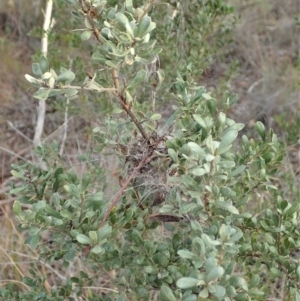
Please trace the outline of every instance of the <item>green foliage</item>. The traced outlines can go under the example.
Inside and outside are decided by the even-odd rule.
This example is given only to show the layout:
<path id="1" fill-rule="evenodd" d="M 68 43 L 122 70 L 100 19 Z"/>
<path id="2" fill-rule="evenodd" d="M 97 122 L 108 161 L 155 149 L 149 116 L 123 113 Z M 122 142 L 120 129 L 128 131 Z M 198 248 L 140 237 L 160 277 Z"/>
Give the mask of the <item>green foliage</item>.
<path id="1" fill-rule="evenodd" d="M 12 187 L 11 194 L 17 196 L 13 209 L 20 222 L 19 228 L 26 236 L 26 244 L 37 251 L 43 261 L 58 262 L 64 267 L 72 266 L 76 260 L 82 260 L 90 270 L 90 274 L 79 272 L 57 287 L 46 288 L 43 279 L 32 269 L 29 276 L 23 280 L 28 290 L 16 291 L 13 285 L 0 289 L 0 297 L 6 300 L 78 300 L 82 297 L 88 300 L 152 300 L 156 298 L 163 301 L 232 300 L 265 300 L 271 292 L 269 283 L 278 278 L 286 282 L 286 296 L 298 299 L 299 263 L 294 251 L 299 249 L 299 233 L 297 226 L 299 204 L 285 201 L 277 190 L 275 176 L 283 156 L 283 148 L 273 130 L 267 130 L 261 122 L 255 124 L 256 140 L 240 133 L 244 126 L 227 117 L 226 112 L 237 100 L 237 95 L 225 94 L 224 101 L 219 102 L 193 80 L 201 55 L 194 46 L 196 42 L 189 38 L 189 63 L 186 67 L 190 72 L 178 72 L 171 88 L 170 96 L 177 101 L 174 111 L 167 121 L 158 122 L 162 115 L 155 111 L 155 90 L 164 88 L 162 82 L 168 74 L 159 69 L 154 71 L 154 83 L 145 70 L 145 65 L 155 62 L 163 44 L 157 47 L 151 31 L 160 26 L 154 22 L 155 1 L 147 1 L 144 6 L 137 7 L 129 0 L 118 6 L 100 0 L 79 2 L 74 0 L 68 0 L 74 17 L 81 21 L 80 38 L 85 41 L 94 37 L 99 46 L 94 48 L 91 56 L 104 75 L 100 81 L 98 75 L 87 76 L 79 86 L 71 85 L 76 79 L 76 73 L 61 66 L 58 74 L 44 56 L 31 68 L 34 76 L 26 75 L 26 79 L 37 89 L 33 96 L 39 100 L 59 95 L 74 100 L 77 92 L 82 90 L 108 94 L 113 107 L 113 113 L 94 129 L 95 149 L 103 155 L 112 154 L 123 171 L 119 171 L 120 188 L 106 186 L 105 171 L 88 166 L 88 171 L 81 176 L 64 166 L 61 158 L 46 145 L 36 150 L 46 163 L 47 169 L 43 170 L 29 162 L 12 165 L 12 173 L 22 184 Z M 200 32 L 205 37 L 213 26 L 213 18 L 232 12 L 220 1 L 207 1 L 199 13 L 186 16 L 188 22 L 203 22 Z M 99 274 L 113 271 L 117 275 L 111 281 L 112 289 L 99 293 L 92 291 L 86 292 L 85 288 L 98 286 Z M 138 99 L 144 86 L 150 86 L 148 98 L 152 99 L 152 108 Z M 272 206 L 258 213 L 254 211 L 261 201 L 268 201 Z M 51 245 L 42 240 L 44 232 L 50 237 Z M 108 188 L 115 190 L 112 198 Z M 181 21 L 178 17 L 171 26 Z M 187 36 L 196 34 L 187 30 Z M 193 4 L 198 9 L 200 4 Z"/>

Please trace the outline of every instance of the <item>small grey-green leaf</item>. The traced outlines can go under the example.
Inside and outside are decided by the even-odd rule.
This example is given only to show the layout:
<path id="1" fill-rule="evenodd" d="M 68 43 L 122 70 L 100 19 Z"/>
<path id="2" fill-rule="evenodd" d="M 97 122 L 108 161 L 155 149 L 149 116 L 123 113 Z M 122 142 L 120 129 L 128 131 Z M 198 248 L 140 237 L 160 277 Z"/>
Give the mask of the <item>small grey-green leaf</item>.
<path id="1" fill-rule="evenodd" d="M 164 301 L 175 301 L 177 300 L 174 295 L 171 289 L 166 285 L 162 285 L 161 289 L 160 290 L 159 296 L 159 300 Z"/>
<path id="2" fill-rule="evenodd" d="M 180 250 L 176 253 L 182 258 L 187 259 L 193 259 L 196 255 L 191 252 L 187 250 Z"/>
<path id="3" fill-rule="evenodd" d="M 208 272 L 214 268 L 218 266 L 218 262 L 216 258 L 214 257 L 208 257 L 205 262 L 205 267 L 207 272 Z"/>
<path id="4" fill-rule="evenodd" d="M 164 253 L 159 252 L 155 254 L 152 257 L 153 262 L 157 265 L 163 268 L 166 268 L 168 266 L 169 262 L 169 261 L 168 257 L 163 254 Z"/>
<path id="5" fill-rule="evenodd" d="M 127 91 L 129 90 L 125 90 L 126 99 L 126 103 L 128 104 L 132 103 L 133 98 L 129 92 Z"/>
<path id="6" fill-rule="evenodd" d="M 110 67 L 117 68 L 119 67 L 120 62 L 115 60 L 105 60 L 105 64 Z"/>
<path id="7" fill-rule="evenodd" d="M 33 63 L 32 66 L 32 70 L 35 76 L 40 77 L 42 77 L 43 73 L 41 67 L 39 63 Z"/>
<path id="8" fill-rule="evenodd" d="M 188 145 L 192 151 L 198 154 L 203 157 L 205 157 L 206 153 L 205 155 L 205 152 L 197 143 L 193 142 L 188 142 Z"/>
<path id="9" fill-rule="evenodd" d="M 28 74 L 25 74 L 25 76 L 26 80 L 32 84 L 32 85 L 36 87 L 40 87 L 41 85 L 41 83 L 35 78 Z"/>
<path id="10" fill-rule="evenodd" d="M 248 291 L 248 287 L 247 283 L 245 279 L 239 276 L 232 276 L 229 281 L 230 284 L 232 285 L 236 288 L 242 288 L 246 291 Z"/>
<path id="11" fill-rule="evenodd" d="M 205 284 L 206 283 L 202 280 L 200 280 L 195 278 L 189 277 L 183 277 L 176 281 L 177 288 L 178 287 L 182 289 L 186 289 L 195 287 L 201 285 Z"/>
<path id="12" fill-rule="evenodd" d="M 141 19 L 138 25 L 137 36 L 138 37 L 143 37 L 146 33 L 146 32 L 149 27 L 151 23 L 151 17 L 150 17 L 146 15 L 147 16 L 144 16 L 142 20 Z"/>
<path id="13" fill-rule="evenodd" d="M 18 187 L 10 190 L 10 194 L 16 194 L 20 193 L 20 192 L 25 190 L 29 188 L 28 187 L 24 185 L 19 187 Z"/>
<path id="14" fill-rule="evenodd" d="M 223 299 L 226 293 L 226 289 L 222 286 L 217 284 L 211 284 L 213 285 L 209 285 L 208 288 L 209 292 L 217 298 L 219 299 L 217 300 Z"/>
<path id="15" fill-rule="evenodd" d="M 56 217 L 56 218 L 61 220 L 61 216 L 58 211 L 57 211 L 50 206 L 52 205 L 46 204 L 45 204 L 44 208 L 45 212 L 49 214 L 51 216 Z"/>
<path id="16" fill-rule="evenodd" d="M 263 141 L 265 140 L 265 127 L 263 123 L 259 121 L 257 121 L 255 125 L 255 127 L 256 129 Z"/>
<path id="17" fill-rule="evenodd" d="M 94 242 L 98 242 L 98 236 L 96 231 L 89 231 L 89 235 L 90 239 Z"/>
<path id="18" fill-rule="evenodd" d="M 103 240 L 104 239 L 109 238 L 112 232 L 112 227 L 109 225 L 105 224 L 102 228 L 97 231 L 97 233 L 99 241 Z"/>
<path id="19" fill-rule="evenodd" d="M 239 131 L 243 129 L 245 126 L 245 124 L 241 123 L 236 123 L 231 126 L 227 128 L 226 129 L 223 133 L 224 136 L 227 131 L 235 130 Z"/>
<path id="20" fill-rule="evenodd" d="M 21 205 L 19 201 L 15 201 L 13 205 L 13 209 L 14 213 L 18 216 L 20 216 L 22 213 Z"/>
<path id="21" fill-rule="evenodd" d="M 92 33 L 92 31 L 90 30 L 86 30 L 88 31 L 83 31 L 81 34 L 81 38 L 83 41 L 87 40 L 91 37 Z"/>
<path id="22" fill-rule="evenodd" d="M 231 172 L 229 176 L 232 177 L 234 177 L 240 174 L 245 170 L 246 166 L 247 165 L 242 165 L 240 166 L 239 166 L 234 170 Z"/>
<path id="23" fill-rule="evenodd" d="M 12 173 L 13 177 L 22 179 L 26 179 L 26 177 L 22 174 L 14 170 L 11 170 L 11 175 Z"/>
<path id="24" fill-rule="evenodd" d="M 42 73 L 48 72 L 49 70 L 49 64 L 48 59 L 44 56 L 42 56 L 39 63 Z"/>
<path id="25" fill-rule="evenodd" d="M 205 244 L 205 245 L 209 247 L 219 245 L 222 243 L 220 241 L 211 239 L 207 234 L 203 234 L 202 233 L 201 238 Z"/>
<path id="26" fill-rule="evenodd" d="M 125 0 L 125 5 L 127 10 L 130 14 L 134 15 L 135 11 L 135 9 L 133 7 L 132 0 Z"/>
<path id="27" fill-rule="evenodd" d="M 191 295 L 184 296 L 182 300 L 183 301 L 197 301 L 197 296 L 195 294 L 191 294 Z"/>
<path id="28" fill-rule="evenodd" d="M 218 150 L 218 154 L 221 154 L 228 150 L 228 149 L 231 145 L 233 141 L 237 138 L 238 134 L 238 131 L 234 130 L 226 132 L 221 141 Z"/>
<path id="29" fill-rule="evenodd" d="M 207 126 L 203 118 L 198 114 L 193 114 L 193 117 L 198 124 L 203 128 L 206 129 L 207 127 Z"/>
<path id="30" fill-rule="evenodd" d="M 254 274 L 256 275 L 253 275 L 249 283 L 249 287 L 250 289 L 253 288 L 257 287 L 260 282 L 260 276 L 258 274 Z"/>
<path id="31" fill-rule="evenodd" d="M 95 254 L 100 254 L 104 253 L 104 249 L 99 245 L 97 245 L 91 249 L 91 252 Z"/>
<path id="32" fill-rule="evenodd" d="M 162 116 L 163 115 L 156 113 L 158 114 L 154 114 L 149 118 L 153 121 L 160 120 Z"/>
<path id="33" fill-rule="evenodd" d="M 38 99 L 41 100 L 46 100 L 49 96 L 49 92 L 50 94 L 51 89 L 40 88 L 40 89 L 36 91 L 33 95 L 33 97 Z"/>
<path id="34" fill-rule="evenodd" d="M 208 289 L 205 287 L 204 287 L 199 294 L 199 297 L 202 298 L 201 301 L 202 299 L 207 300 L 207 298 L 209 295 Z"/>
<path id="35" fill-rule="evenodd" d="M 163 205 L 159 210 L 160 213 L 169 213 L 173 211 L 174 210 L 174 206 L 172 205 Z"/>
<path id="36" fill-rule="evenodd" d="M 216 267 L 212 268 L 209 272 L 206 277 L 206 282 L 208 283 L 222 277 L 224 273 L 224 268 L 220 267 Z"/>
<path id="37" fill-rule="evenodd" d="M 38 244 L 40 239 L 39 234 L 35 234 L 37 235 L 32 236 L 30 241 L 29 244 L 32 249 L 35 249 L 36 248 Z"/>
<path id="38" fill-rule="evenodd" d="M 73 217 L 73 215 L 70 211 L 66 210 L 61 210 L 60 213 L 61 216 L 67 218 L 71 220 Z"/>
<path id="39" fill-rule="evenodd" d="M 75 258 L 76 253 L 74 249 L 72 248 L 71 247 L 65 255 L 64 254 L 64 259 L 68 262 L 73 262 Z"/>
<path id="40" fill-rule="evenodd" d="M 79 197 L 80 193 L 80 191 L 79 191 L 77 186 L 73 184 L 66 184 L 65 186 L 64 184 L 64 189 L 69 193 L 74 196 Z"/>
<path id="41" fill-rule="evenodd" d="M 64 93 L 67 97 L 71 97 L 75 96 L 78 92 L 78 90 L 73 88 L 68 88 L 70 89 L 66 89 L 65 88 Z"/>
<path id="42" fill-rule="evenodd" d="M 227 211 L 233 214 L 239 214 L 239 212 L 237 208 L 228 202 L 220 201 L 219 201 L 214 204 L 215 206 Z"/>
<path id="43" fill-rule="evenodd" d="M 75 78 L 75 74 L 71 71 L 67 70 L 63 72 L 58 76 L 58 78 L 56 80 L 57 83 L 62 82 L 66 84 L 67 85 L 71 83 Z"/>
<path id="44" fill-rule="evenodd" d="M 172 149 L 168 149 L 168 154 L 172 160 L 176 163 L 178 163 L 178 157 L 176 152 Z"/>
<path id="45" fill-rule="evenodd" d="M 201 167 L 195 167 L 197 168 L 193 168 L 191 171 L 191 173 L 197 176 L 201 176 L 208 173 L 208 171 Z"/>
<path id="46" fill-rule="evenodd" d="M 120 25 L 125 29 L 126 29 L 126 27 L 129 23 L 128 18 L 122 13 L 119 12 L 115 14 L 115 18 Z"/>
<path id="47" fill-rule="evenodd" d="M 61 89 L 51 89 L 49 94 L 48 97 L 48 98 L 63 94 L 64 91 Z"/>
<path id="48" fill-rule="evenodd" d="M 230 106 L 231 106 L 237 102 L 238 98 L 238 94 L 234 94 L 230 95 L 230 96 L 227 100 L 227 101 L 229 105 Z"/>
<path id="49" fill-rule="evenodd" d="M 212 98 L 210 94 L 211 93 L 203 93 L 202 96 L 204 98 L 207 100 L 211 99 Z"/>
<path id="50" fill-rule="evenodd" d="M 80 243 L 85 245 L 89 245 L 92 244 L 92 240 L 87 236 L 83 234 L 79 234 L 76 236 L 76 240 Z"/>
<path id="51" fill-rule="evenodd" d="M 192 244 L 194 248 L 198 253 L 200 255 L 204 256 L 205 254 L 205 249 L 206 251 L 205 245 L 201 239 L 200 237 L 195 237 L 192 242 Z"/>
<path id="52" fill-rule="evenodd" d="M 295 293 L 296 301 L 300 301 L 300 295 L 298 291 L 295 291 Z"/>

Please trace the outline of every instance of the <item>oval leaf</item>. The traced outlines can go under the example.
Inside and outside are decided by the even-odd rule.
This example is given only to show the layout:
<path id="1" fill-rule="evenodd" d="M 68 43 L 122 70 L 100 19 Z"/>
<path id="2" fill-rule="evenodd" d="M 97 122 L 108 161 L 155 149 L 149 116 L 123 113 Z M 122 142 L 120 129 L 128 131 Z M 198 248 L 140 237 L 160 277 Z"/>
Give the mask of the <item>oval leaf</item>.
<path id="1" fill-rule="evenodd" d="M 175 301 L 177 300 L 174 295 L 172 291 L 168 286 L 164 285 L 162 285 L 159 295 L 159 299 L 162 301 Z"/>
<path id="2" fill-rule="evenodd" d="M 93 32 L 89 30 L 87 31 L 83 31 L 81 34 L 81 39 L 83 40 L 87 40 L 91 37 L 92 33 Z"/>
<path id="3" fill-rule="evenodd" d="M 193 142 L 188 142 L 188 145 L 192 151 L 200 155 L 201 156 L 205 157 L 205 152 L 197 143 Z"/>
<path id="4" fill-rule="evenodd" d="M 45 73 L 49 71 L 49 64 L 48 59 L 44 56 L 42 56 L 39 63 L 42 73 Z"/>
<path id="5" fill-rule="evenodd" d="M 79 234 L 76 236 L 76 240 L 80 243 L 85 245 L 89 245 L 92 244 L 92 240 L 90 238 L 83 234 Z"/>
<path id="6" fill-rule="evenodd" d="M 176 253 L 182 258 L 187 259 L 193 259 L 195 256 L 193 253 L 187 250 L 180 250 Z"/>
<path id="7" fill-rule="evenodd" d="M 218 150 L 218 154 L 221 154 L 227 151 L 231 146 L 232 142 L 236 139 L 238 135 L 238 131 L 234 130 L 226 132 L 226 133 L 222 139 L 222 141 L 220 143 Z"/>
<path id="8" fill-rule="evenodd" d="M 184 278 L 180 278 L 176 283 L 177 287 L 181 288 L 182 289 L 192 288 L 197 286 L 205 284 L 206 283 L 202 280 L 197 279 L 190 277 L 182 277 Z"/>
<path id="9" fill-rule="evenodd" d="M 40 88 L 40 89 L 36 91 L 33 95 L 33 97 L 38 99 L 41 100 L 46 100 L 49 96 L 51 89 Z"/>
<path id="10" fill-rule="evenodd" d="M 18 216 L 20 216 L 22 213 L 21 205 L 19 201 L 15 201 L 13 205 L 13 209 L 14 213 Z"/>
<path id="11" fill-rule="evenodd" d="M 32 66 L 32 70 L 35 76 L 40 77 L 42 77 L 43 73 L 41 67 L 39 63 L 33 63 Z"/>
<path id="12" fill-rule="evenodd" d="M 42 84 L 40 82 L 30 75 L 26 74 L 25 75 L 26 80 L 36 87 L 38 87 Z"/>
<path id="13" fill-rule="evenodd" d="M 104 253 L 104 249 L 99 245 L 97 245 L 91 249 L 91 252 L 95 254 L 99 254 Z"/>
<path id="14" fill-rule="evenodd" d="M 203 128 L 206 129 L 206 127 L 207 127 L 205 122 L 203 118 L 199 115 L 197 114 L 193 114 L 193 117 L 198 124 Z"/>
<path id="15" fill-rule="evenodd" d="M 153 115 L 149 118 L 153 121 L 160 120 L 162 116 L 161 114 L 155 114 Z"/>
<path id="16" fill-rule="evenodd" d="M 221 267 L 216 267 L 212 268 L 209 272 L 206 277 L 206 282 L 208 283 L 222 277 L 224 273 L 224 269 Z"/>
<path id="17" fill-rule="evenodd" d="M 62 82 L 66 84 L 70 84 L 75 78 L 75 74 L 71 71 L 67 70 L 63 72 L 58 76 L 58 78 L 56 80 L 57 83 Z"/>

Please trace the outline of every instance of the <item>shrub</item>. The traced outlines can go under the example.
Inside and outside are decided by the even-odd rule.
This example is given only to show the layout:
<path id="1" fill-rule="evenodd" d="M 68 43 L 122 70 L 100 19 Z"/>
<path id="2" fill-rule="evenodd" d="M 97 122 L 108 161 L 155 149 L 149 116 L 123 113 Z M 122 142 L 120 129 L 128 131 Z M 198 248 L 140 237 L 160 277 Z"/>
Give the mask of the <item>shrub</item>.
<path id="1" fill-rule="evenodd" d="M 87 163 L 87 172 L 82 176 L 62 164 L 55 145 L 38 147 L 37 152 L 48 168 L 44 169 L 29 162 L 13 165 L 12 174 L 24 184 L 12 188 L 11 194 L 16 195 L 14 211 L 20 222 L 19 229 L 27 234 L 26 242 L 39 253 L 41 260 L 52 263 L 59 262 L 62 270 L 84 262 L 85 269 L 66 276 L 60 285 L 52 286 L 45 274 L 42 278 L 33 267 L 23 281 L 29 290 L 18 290 L 13 283 L 0 290 L 0 296 L 8 300 L 159 300 L 163 301 L 230 300 L 266 300 L 273 292 L 274 282 L 282 282 L 286 298 L 299 300 L 298 285 L 300 270 L 296 254 L 292 256 L 299 247 L 299 233 L 297 227 L 298 202 L 290 203 L 282 198 L 276 187 L 276 173 L 283 156 L 283 147 L 272 130 L 267 131 L 261 122 L 256 123 L 251 139 L 239 133 L 245 126 L 227 117 L 226 112 L 237 100 L 237 95 L 224 94 L 224 98 L 219 102 L 192 78 L 178 72 L 170 93 L 177 104 L 166 121 L 156 110 L 156 91 L 161 87 L 166 73 L 160 69 L 153 69 L 150 74 L 145 71 L 145 66 L 156 62 L 161 49 L 150 35 L 157 25 L 149 15 L 156 1 L 148 1 L 145 6 L 133 7 L 132 2 L 128 0 L 123 5 L 113 6 L 104 1 L 82 1 L 68 0 L 74 10 L 72 15 L 82 20 L 81 39 L 87 40 L 93 37 L 99 44 L 91 56 L 102 69 L 85 78 L 81 85 L 71 85 L 77 76 L 70 70 L 61 67 L 57 74 L 44 56 L 32 66 L 33 76 L 26 75 L 27 80 L 37 89 L 33 97 L 42 100 L 60 96 L 72 101 L 79 91 L 85 90 L 97 93 L 107 93 L 113 106 L 113 113 L 94 129 L 95 150 L 104 156 L 109 153 L 118 164 L 117 175 L 120 188 L 114 187 L 108 172 Z M 109 288 L 98 291 L 99 277 L 110 274 Z M 223 5 L 221 1 L 207 1 L 216 10 Z M 140 102 L 141 91 L 149 96 Z M 266 200 L 270 206 L 264 208 Z"/>

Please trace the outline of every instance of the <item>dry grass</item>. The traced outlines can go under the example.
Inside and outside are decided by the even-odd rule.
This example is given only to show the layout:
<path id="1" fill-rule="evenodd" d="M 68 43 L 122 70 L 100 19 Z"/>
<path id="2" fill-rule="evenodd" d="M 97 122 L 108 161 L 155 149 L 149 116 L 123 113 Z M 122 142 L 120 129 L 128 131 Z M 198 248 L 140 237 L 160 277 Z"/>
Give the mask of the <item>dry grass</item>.
<path id="1" fill-rule="evenodd" d="M 299 60 L 300 38 L 299 31 L 294 22 L 295 13 L 299 10 L 299 4 L 294 0 L 265 0 L 261 1 L 253 0 L 248 1 L 230 0 L 232 4 L 237 7 L 237 11 L 240 16 L 234 34 L 234 42 L 229 52 L 231 57 L 239 60 L 239 66 L 237 74 L 230 83 L 229 88 L 239 94 L 240 101 L 231 113 L 238 121 L 245 122 L 250 126 L 253 121 L 261 119 L 269 126 L 276 126 L 273 118 L 276 114 L 293 111 L 300 109 L 300 96 L 299 92 L 300 64 Z M 31 64 L 30 49 L 23 45 L 21 39 L 11 39 L 1 32 L 0 37 L 0 126 L 1 130 L 0 139 L 0 159 L 1 165 L 0 192 L 8 192 L 9 173 L 10 165 L 20 157 L 31 158 L 32 146 L 18 131 L 32 139 L 35 121 L 35 103 L 26 90 L 28 86 L 23 79 L 23 74 L 30 73 Z M 74 272 L 74 269 L 85 268 L 76 264 L 62 273 L 38 261 L 38 255 L 24 244 L 24 238 L 16 228 L 16 223 L 11 209 L 12 199 L 3 195 L 0 205 L 0 226 L 2 230 L 0 234 L 0 286 L 9 280 L 19 284 L 22 290 L 21 278 L 28 273 L 29 267 L 40 266 L 40 274 L 48 275 L 49 283 L 53 284 Z M 88 119 L 84 118 L 77 122 L 70 123 L 70 140 L 67 146 L 69 166 L 74 168 L 80 173 L 84 173 L 84 167 L 78 163 L 78 154 L 84 154 L 90 146 L 90 137 L 81 131 Z M 287 157 L 286 168 L 296 182 L 299 177 L 300 145 L 293 145 L 297 157 L 293 164 Z M 49 115 L 48 119 L 49 127 L 46 132 L 51 133 L 62 123 L 62 115 Z M 88 122 L 93 123 L 97 118 L 91 115 Z M 14 128 L 8 125 L 8 121 L 12 122 Z M 104 169 L 106 164 L 112 163 L 102 162 Z"/>
<path id="2" fill-rule="evenodd" d="M 298 55 L 300 43 L 300 32 L 294 21 L 295 13 L 299 9 L 297 1 L 289 0 L 284 2 L 271 0 L 263 1 L 243 1 L 243 2 L 232 0 L 231 2 L 238 7 L 238 11 L 240 18 L 234 33 L 234 39 L 233 54 L 240 61 L 239 75 L 232 84 L 232 89 L 239 92 L 240 98 L 240 104 L 244 106 L 251 117 L 263 113 L 272 123 L 272 116 L 286 111 L 293 110 L 300 107 L 299 82 L 299 66 Z"/>

